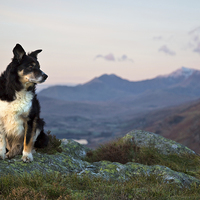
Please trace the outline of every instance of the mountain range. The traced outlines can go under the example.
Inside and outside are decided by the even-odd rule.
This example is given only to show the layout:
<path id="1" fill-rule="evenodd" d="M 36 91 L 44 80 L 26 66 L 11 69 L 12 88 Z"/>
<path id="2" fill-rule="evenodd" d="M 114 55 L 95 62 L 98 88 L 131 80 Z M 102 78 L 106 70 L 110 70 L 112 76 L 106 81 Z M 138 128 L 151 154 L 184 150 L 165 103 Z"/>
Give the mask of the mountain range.
<path id="1" fill-rule="evenodd" d="M 59 138 L 85 139 L 89 142 L 88 146 L 95 147 L 100 143 L 125 134 L 132 129 L 137 128 L 152 131 L 187 145 L 191 148 L 190 144 L 197 137 L 190 133 L 191 128 L 189 121 L 183 120 L 182 122 L 187 124 L 179 126 L 180 132 L 178 133 L 178 128 L 179 123 L 171 125 L 168 117 L 181 122 L 182 118 L 179 112 L 179 106 L 181 105 L 183 110 L 191 106 L 191 101 L 197 101 L 200 97 L 200 71 L 183 67 L 167 75 L 156 77 L 152 79 L 134 82 L 123 79 L 113 74 L 109 75 L 105 74 L 86 83 L 75 86 L 52 86 L 41 91 L 38 94 L 41 104 L 42 115 L 45 119 L 47 127 Z M 196 112 L 188 112 L 188 119 L 192 119 L 194 114 L 195 123 L 199 115 L 197 109 Z M 197 148 L 199 140 L 195 144 L 195 148 Z M 194 110 L 200 107 L 194 105 Z M 198 131 L 195 128 L 195 135 Z"/>
<path id="2" fill-rule="evenodd" d="M 81 102 L 112 102 L 119 103 L 125 105 L 144 108 L 148 109 L 155 108 L 159 108 L 167 106 L 176 105 L 192 100 L 194 100 L 200 97 L 200 71 L 183 67 L 168 75 L 160 76 L 152 79 L 140 81 L 129 81 L 121 78 L 113 74 L 109 75 L 105 74 L 99 77 L 95 78 L 90 81 L 86 83 L 75 86 L 53 86 L 45 89 L 39 92 L 39 96 L 51 98 L 59 100 Z"/>

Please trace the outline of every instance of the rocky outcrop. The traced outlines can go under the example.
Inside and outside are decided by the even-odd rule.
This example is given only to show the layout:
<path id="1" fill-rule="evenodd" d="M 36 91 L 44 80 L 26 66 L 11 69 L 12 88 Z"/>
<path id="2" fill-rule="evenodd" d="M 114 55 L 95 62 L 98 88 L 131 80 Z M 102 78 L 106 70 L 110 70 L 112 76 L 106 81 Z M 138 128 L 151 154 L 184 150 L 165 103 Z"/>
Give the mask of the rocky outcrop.
<path id="1" fill-rule="evenodd" d="M 154 147 L 159 153 L 167 155 L 172 154 L 176 154 L 180 155 L 185 154 L 195 154 L 195 152 L 187 147 L 183 145 L 172 140 L 167 139 L 157 134 L 149 132 L 147 132 L 139 130 L 135 130 L 130 132 L 123 137 L 125 141 L 126 140 L 132 140 L 137 146 L 142 147 Z"/>
<path id="2" fill-rule="evenodd" d="M 31 163 L 23 163 L 20 156 L 15 157 L 14 159 L 8 160 L 0 160 L 0 175 L 2 176 L 6 174 L 22 174 L 25 172 L 30 173 L 34 173 L 38 171 L 43 173 L 54 172 L 58 172 L 63 174 L 63 175 L 74 172 L 81 176 L 85 174 L 92 177 L 101 177 L 107 179 L 113 179 L 121 181 L 129 180 L 128 179 L 133 176 L 148 176 L 152 174 L 162 178 L 166 183 L 175 183 L 181 187 L 188 187 L 194 183 L 200 185 L 200 180 L 192 176 L 188 175 L 184 173 L 174 171 L 167 167 L 158 165 L 150 166 L 140 164 L 133 162 L 122 164 L 115 162 L 103 161 L 91 163 L 84 161 L 84 157 L 89 150 L 88 148 L 72 140 L 63 139 L 61 146 L 64 152 L 51 155 L 40 153 L 34 153 L 34 161 Z M 135 144 L 139 146 L 153 146 L 161 153 L 166 155 L 173 154 L 178 154 L 176 155 L 187 153 L 191 154 L 195 154 L 195 152 L 182 145 L 170 140 L 166 139 L 161 136 L 152 133 L 141 131 L 131 131 L 122 138 L 125 140 L 134 140 Z"/>

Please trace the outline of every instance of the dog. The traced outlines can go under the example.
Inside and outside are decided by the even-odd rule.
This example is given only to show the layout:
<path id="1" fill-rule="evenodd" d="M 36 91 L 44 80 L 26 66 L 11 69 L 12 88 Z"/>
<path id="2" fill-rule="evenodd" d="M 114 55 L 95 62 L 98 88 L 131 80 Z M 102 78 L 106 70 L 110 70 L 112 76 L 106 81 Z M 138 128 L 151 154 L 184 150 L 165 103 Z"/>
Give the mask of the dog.
<path id="1" fill-rule="evenodd" d="M 44 132 L 44 126 L 45 122 L 40 116 L 40 105 L 35 92 L 36 88 L 36 84 L 42 83 L 46 80 L 48 76 L 40 69 L 40 65 L 37 59 L 37 55 L 43 50 L 37 50 L 27 54 L 26 53 L 23 48 L 20 44 L 16 44 L 13 50 L 14 57 L 11 62 L 7 67 L 5 71 L 1 74 L 0 79 L 0 156 L 2 159 L 9 158 L 13 158 L 14 156 L 22 154 L 22 160 L 25 162 L 33 162 L 33 157 L 32 153 L 34 146 L 38 148 L 47 146 L 48 142 L 48 136 Z"/>

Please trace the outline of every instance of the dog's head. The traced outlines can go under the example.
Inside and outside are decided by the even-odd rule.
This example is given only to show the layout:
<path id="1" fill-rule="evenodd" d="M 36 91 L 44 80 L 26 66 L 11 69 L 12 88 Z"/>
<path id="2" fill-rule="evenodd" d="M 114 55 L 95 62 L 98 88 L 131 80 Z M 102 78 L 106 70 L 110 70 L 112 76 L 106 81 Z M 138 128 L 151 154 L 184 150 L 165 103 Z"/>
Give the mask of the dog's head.
<path id="1" fill-rule="evenodd" d="M 41 71 L 39 62 L 37 60 L 37 55 L 43 50 L 37 50 L 32 52 L 27 55 L 23 48 L 20 44 L 18 44 L 14 47 L 13 52 L 14 56 L 13 60 L 14 60 L 19 63 L 18 64 L 17 68 L 17 72 L 19 76 L 19 80 L 23 85 L 27 87 L 32 85 L 35 84 L 44 82 L 47 78 L 48 76 L 42 71 Z"/>

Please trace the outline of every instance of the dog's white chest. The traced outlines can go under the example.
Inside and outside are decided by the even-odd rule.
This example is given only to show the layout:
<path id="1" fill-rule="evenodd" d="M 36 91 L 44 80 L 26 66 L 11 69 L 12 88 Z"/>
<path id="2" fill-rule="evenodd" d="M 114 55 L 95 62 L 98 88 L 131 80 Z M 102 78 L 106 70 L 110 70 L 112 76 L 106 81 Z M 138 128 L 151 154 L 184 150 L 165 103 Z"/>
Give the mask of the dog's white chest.
<path id="1" fill-rule="evenodd" d="M 23 90 L 21 91 L 16 93 L 16 99 L 13 101 L 12 102 L 0 101 L 0 116 L 11 115 L 16 115 L 18 116 L 23 115 L 29 112 L 32 105 L 33 94 L 31 92 L 27 92 Z"/>
<path id="2" fill-rule="evenodd" d="M 18 115 L 24 115 L 28 114 L 32 106 L 32 104 L 33 94 L 30 92 L 22 91 L 17 93 L 16 94 L 16 99 L 11 106 L 13 107 L 13 111 Z"/>
<path id="3" fill-rule="evenodd" d="M 13 101 L 12 102 L 0 101 L 0 126 L 4 128 L 7 135 L 8 134 L 12 134 L 17 135 L 22 134 L 23 130 L 24 130 L 23 123 L 24 123 L 23 119 L 27 117 L 28 117 L 28 115 L 32 106 L 32 104 L 33 94 L 24 90 L 21 91 L 16 93 L 16 99 Z"/>

